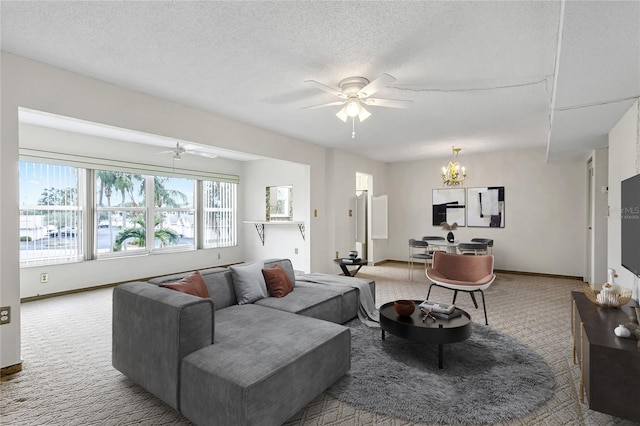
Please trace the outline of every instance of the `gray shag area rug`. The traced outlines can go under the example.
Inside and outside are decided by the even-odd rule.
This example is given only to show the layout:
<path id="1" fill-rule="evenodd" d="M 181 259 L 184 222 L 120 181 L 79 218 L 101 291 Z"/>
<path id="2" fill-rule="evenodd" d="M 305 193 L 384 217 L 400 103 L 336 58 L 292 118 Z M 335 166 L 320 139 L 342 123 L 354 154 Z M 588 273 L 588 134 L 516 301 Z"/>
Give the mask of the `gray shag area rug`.
<path id="1" fill-rule="evenodd" d="M 444 346 L 444 369 L 438 369 L 438 345 L 411 342 L 386 333 L 386 340 L 381 340 L 381 330 L 368 328 L 356 320 L 346 324 L 351 328 L 352 343 L 351 370 L 328 390 L 328 394 L 344 402 L 363 409 L 414 422 L 449 424 L 490 424 L 522 417 L 542 404 L 552 396 L 555 382 L 550 366 L 534 351 L 514 338 L 489 327 L 474 323 L 471 337 L 465 341 Z"/>

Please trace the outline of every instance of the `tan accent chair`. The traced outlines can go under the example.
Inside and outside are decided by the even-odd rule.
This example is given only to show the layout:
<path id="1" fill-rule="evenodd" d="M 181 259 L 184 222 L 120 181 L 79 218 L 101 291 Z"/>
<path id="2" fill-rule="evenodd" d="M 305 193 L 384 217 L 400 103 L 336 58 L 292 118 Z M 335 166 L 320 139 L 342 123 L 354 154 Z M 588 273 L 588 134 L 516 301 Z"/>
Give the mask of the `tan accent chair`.
<path id="1" fill-rule="evenodd" d="M 430 295 L 431 287 L 436 286 L 449 289 L 454 291 L 452 304 L 455 304 L 458 291 L 468 292 L 477 310 L 478 306 L 474 292 L 481 292 L 485 319 L 485 324 L 488 324 L 484 292 L 493 282 L 496 277 L 493 271 L 494 263 L 494 259 L 492 255 L 487 255 L 469 256 L 436 252 L 433 257 L 432 264 L 426 271 L 426 276 L 432 283 L 429 287 L 427 298 L 428 301 Z"/>

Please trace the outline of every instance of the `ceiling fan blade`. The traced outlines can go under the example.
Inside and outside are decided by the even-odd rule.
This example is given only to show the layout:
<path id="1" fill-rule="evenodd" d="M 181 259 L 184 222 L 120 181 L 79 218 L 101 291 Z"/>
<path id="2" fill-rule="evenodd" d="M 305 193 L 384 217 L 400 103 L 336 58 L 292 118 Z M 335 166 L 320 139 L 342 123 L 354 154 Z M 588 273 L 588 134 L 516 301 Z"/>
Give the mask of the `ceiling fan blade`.
<path id="1" fill-rule="evenodd" d="M 201 151 L 191 150 L 187 150 L 186 153 L 188 154 L 200 156 L 213 159 L 218 157 L 217 155 L 212 153 Z"/>
<path id="2" fill-rule="evenodd" d="M 173 150 L 168 150 L 157 152 L 157 154 L 176 154 L 175 149 L 171 149 Z"/>
<path id="3" fill-rule="evenodd" d="M 363 103 L 369 106 L 391 107 L 394 108 L 409 108 L 414 101 L 408 100 L 385 99 L 381 98 L 367 98 L 362 100 Z"/>
<path id="4" fill-rule="evenodd" d="M 318 82 L 314 80 L 307 80 L 304 82 L 326 92 L 330 93 L 344 99 L 348 98 L 347 97 L 347 95 L 335 89 Z"/>
<path id="5" fill-rule="evenodd" d="M 346 101 L 337 101 L 333 102 L 327 103 L 322 104 L 304 107 L 301 108 L 303 109 L 310 109 L 323 107 L 332 106 L 336 106 L 345 104 Z"/>
<path id="6" fill-rule="evenodd" d="M 375 93 L 382 88 L 388 85 L 396 80 L 393 76 L 383 73 L 382 75 L 368 84 L 358 92 L 357 96 L 361 99 L 367 98 Z"/>

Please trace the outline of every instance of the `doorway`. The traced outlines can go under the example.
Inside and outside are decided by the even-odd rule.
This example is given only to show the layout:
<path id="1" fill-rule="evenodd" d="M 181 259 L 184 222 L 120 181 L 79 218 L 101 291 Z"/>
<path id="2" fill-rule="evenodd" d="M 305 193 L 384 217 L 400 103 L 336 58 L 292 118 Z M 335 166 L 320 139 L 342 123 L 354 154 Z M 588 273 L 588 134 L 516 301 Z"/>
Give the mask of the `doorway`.
<path id="1" fill-rule="evenodd" d="M 363 259 L 369 260 L 373 259 L 373 246 L 370 238 L 371 232 L 370 228 L 371 208 L 371 195 L 373 192 L 373 177 L 371 174 L 356 172 L 356 191 L 355 216 L 356 220 L 355 233 L 355 249 Z"/>

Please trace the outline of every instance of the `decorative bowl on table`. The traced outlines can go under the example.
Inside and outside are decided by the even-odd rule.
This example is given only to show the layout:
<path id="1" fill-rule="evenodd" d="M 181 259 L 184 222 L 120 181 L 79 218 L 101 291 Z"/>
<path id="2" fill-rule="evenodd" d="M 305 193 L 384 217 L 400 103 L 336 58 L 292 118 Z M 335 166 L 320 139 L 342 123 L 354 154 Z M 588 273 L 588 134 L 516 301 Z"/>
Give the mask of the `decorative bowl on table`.
<path id="1" fill-rule="evenodd" d="M 586 282 L 584 285 L 584 293 L 590 301 L 599 306 L 606 307 L 619 307 L 624 305 L 630 301 L 632 297 L 632 290 L 628 288 L 623 287 L 606 283 L 600 288 L 595 288 Z"/>
<path id="2" fill-rule="evenodd" d="M 415 309 L 415 302 L 412 300 L 396 300 L 394 303 L 394 308 L 396 312 L 399 316 L 404 316 L 406 317 L 411 316 Z"/>

